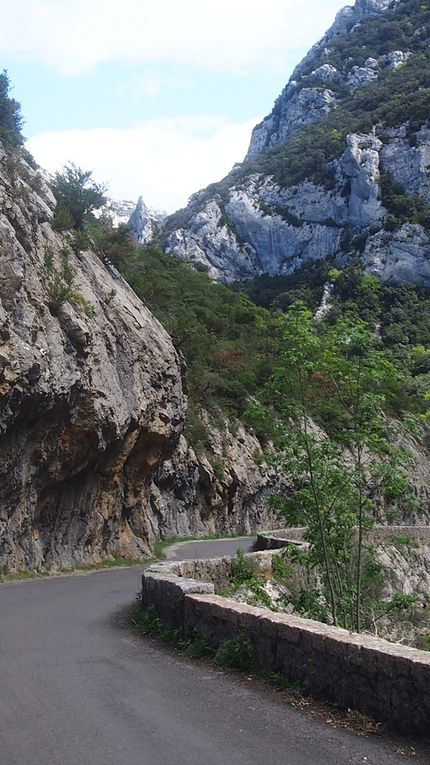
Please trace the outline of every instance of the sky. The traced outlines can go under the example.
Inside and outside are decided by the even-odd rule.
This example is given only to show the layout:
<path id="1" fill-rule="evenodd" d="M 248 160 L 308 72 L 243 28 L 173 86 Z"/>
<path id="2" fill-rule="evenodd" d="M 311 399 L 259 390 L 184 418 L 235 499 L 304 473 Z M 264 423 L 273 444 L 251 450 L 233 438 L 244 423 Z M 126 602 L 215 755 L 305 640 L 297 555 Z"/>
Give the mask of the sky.
<path id="1" fill-rule="evenodd" d="M 75 0 L 0 0 L 0 68 L 7 68 L 13 88 L 12 95 L 21 102 L 27 146 L 41 166 L 54 173 L 70 161 L 92 172 L 95 179 L 108 184 L 110 197 L 135 201 L 141 194 L 148 205 L 171 212 L 185 205 L 190 194 L 223 177 L 246 153 L 253 127 L 269 112 L 296 65 L 332 23 L 338 10 L 349 2 L 342 0 L 189 0 Z"/>

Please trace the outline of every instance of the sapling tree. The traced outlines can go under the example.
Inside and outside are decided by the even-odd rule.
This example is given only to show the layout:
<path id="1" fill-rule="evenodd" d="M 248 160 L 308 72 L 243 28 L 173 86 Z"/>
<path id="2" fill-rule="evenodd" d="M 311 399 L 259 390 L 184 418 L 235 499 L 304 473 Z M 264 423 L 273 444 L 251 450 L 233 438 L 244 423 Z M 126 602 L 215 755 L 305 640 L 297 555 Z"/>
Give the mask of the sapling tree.
<path id="1" fill-rule="evenodd" d="M 303 562 L 318 573 L 321 585 L 317 600 L 319 613 L 331 623 L 360 632 L 363 628 L 371 601 L 376 598 L 382 583 L 383 572 L 367 543 L 368 536 L 375 522 L 378 505 L 382 503 L 387 511 L 407 491 L 408 485 L 404 463 L 406 459 L 391 421 L 384 413 L 399 382 L 399 373 L 375 345 L 375 340 L 367 325 L 358 320 L 341 319 L 334 326 L 322 328 L 316 324 L 310 311 L 301 304 L 294 304 L 283 319 L 281 329 L 284 348 L 278 369 L 270 384 L 271 396 L 281 413 L 278 436 L 280 449 L 277 461 L 294 484 L 291 496 L 277 500 L 278 507 L 294 523 L 306 525 L 310 551 Z M 315 424 L 323 411 L 326 422 L 324 429 Z"/>

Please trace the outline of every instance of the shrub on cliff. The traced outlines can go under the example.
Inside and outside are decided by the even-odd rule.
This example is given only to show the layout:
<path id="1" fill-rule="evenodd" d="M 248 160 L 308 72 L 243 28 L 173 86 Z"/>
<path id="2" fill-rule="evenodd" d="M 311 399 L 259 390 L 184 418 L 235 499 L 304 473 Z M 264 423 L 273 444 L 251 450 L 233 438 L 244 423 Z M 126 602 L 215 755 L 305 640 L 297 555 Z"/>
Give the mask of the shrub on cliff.
<path id="1" fill-rule="evenodd" d="M 21 131 L 23 120 L 22 120 L 20 104 L 14 99 L 10 97 L 10 84 L 7 72 L 4 69 L 0 76 L 0 142 L 7 148 L 15 148 L 21 146 L 23 142 Z"/>
<path id="2" fill-rule="evenodd" d="M 65 166 L 64 171 L 56 173 L 52 188 L 57 204 L 54 219 L 54 227 L 58 230 L 73 228 L 78 230 L 82 229 L 88 214 L 101 208 L 106 202 L 106 187 L 93 181 L 91 171 L 85 171 L 71 163 Z"/>

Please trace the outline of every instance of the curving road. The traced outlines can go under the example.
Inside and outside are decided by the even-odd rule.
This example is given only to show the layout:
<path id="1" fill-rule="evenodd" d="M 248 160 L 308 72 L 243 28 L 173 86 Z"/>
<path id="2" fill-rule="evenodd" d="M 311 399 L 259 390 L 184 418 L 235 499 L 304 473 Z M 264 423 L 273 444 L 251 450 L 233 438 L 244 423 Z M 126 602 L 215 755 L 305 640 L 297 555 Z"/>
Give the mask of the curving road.
<path id="1" fill-rule="evenodd" d="M 227 556 L 234 556 L 238 549 L 248 552 L 252 550 L 256 537 L 240 537 L 214 540 L 206 540 L 187 542 L 181 542 L 173 545 L 165 551 L 167 560 L 191 560 L 197 558 L 211 558 Z"/>
<path id="2" fill-rule="evenodd" d="M 0 585 L 0 765 L 203 765 L 359 765 L 395 765 L 428 760 L 395 754 L 393 745 L 375 738 L 367 739 L 332 727 L 320 720 L 285 703 L 279 695 L 246 679 L 189 660 L 152 641 L 131 636 L 124 623 L 124 611 L 139 587 L 140 569 L 127 569 Z M 223 542 L 218 547 L 220 555 L 224 552 Z M 191 551 L 184 547 L 182 556 Z"/>

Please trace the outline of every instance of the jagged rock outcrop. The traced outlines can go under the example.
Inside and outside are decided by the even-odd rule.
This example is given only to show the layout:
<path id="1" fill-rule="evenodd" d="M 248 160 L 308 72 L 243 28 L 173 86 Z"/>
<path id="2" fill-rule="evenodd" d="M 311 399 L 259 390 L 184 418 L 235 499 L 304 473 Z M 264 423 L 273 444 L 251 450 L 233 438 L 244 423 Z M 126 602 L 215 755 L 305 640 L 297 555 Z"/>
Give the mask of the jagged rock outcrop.
<path id="1" fill-rule="evenodd" d="M 114 228 L 116 228 L 121 225 L 128 225 L 130 218 L 134 212 L 136 207 L 136 203 L 130 200 L 120 200 L 108 199 L 107 203 L 100 210 L 98 213 L 109 218 Z"/>
<path id="2" fill-rule="evenodd" d="M 263 500 L 278 482 L 272 471 L 258 468 L 253 457 L 260 444 L 240 428 L 236 436 L 219 432 L 208 424 L 213 457 L 197 456 L 182 435 L 186 412 L 182 364 L 166 332 L 112 266 L 106 266 L 92 251 L 75 251 L 66 238 L 54 232 L 51 225 L 55 202 L 42 174 L 30 166 L 19 156 L 9 156 L 0 148 L 0 567 L 7 570 L 66 567 L 120 555 L 137 558 L 149 553 L 160 535 L 221 532 L 232 533 L 273 525 Z M 71 287 L 66 296 L 58 290 Z"/>
<path id="3" fill-rule="evenodd" d="M 407 197 L 418 197 L 418 204 L 430 205 L 430 129 L 424 120 L 412 130 L 407 120 L 393 127 L 377 121 L 370 130 L 343 135 L 344 127 L 357 119 L 351 99 L 356 91 L 362 91 L 383 76 L 396 76 L 409 61 L 421 61 L 423 38 L 429 32 L 419 26 L 419 14 L 407 16 L 415 46 L 414 50 L 391 49 L 390 36 L 379 31 L 377 57 L 368 57 L 368 50 L 372 43 L 372 26 L 390 10 L 391 30 L 403 28 L 407 13 L 413 13 L 403 0 L 357 0 L 355 5 L 340 12 L 332 28 L 298 66 L 271 113 L 254 131 L 246 162 L 241 166 L 235 167 L 227 178 L 192 197 L 187 208 L 165 221 L 165 250 L 176 256 L 206 266 L 214 279 L 225 281 L 250 278 L 263 274 L 290 274 L 305 263 L 326 258 L 342 266 L 352 258 L 363 260 L 368 270 L 386 280 L 430 283 L 430 227 L 408 210 Z M 303 150 L 304 172 L 298 172 L 300 159 L 299 139 L 304 127 L 322 120 L 334 111 L 326 131 L 320 131 Z M 396 184 L 397 212 L 401 195 L 405 200 L 405 214 L 393 216 L 384 182 L 387 178 Z M 327 142 L 327 132 L 339 140 L 339 147 L 321 167 L 325 146 L 318 152 L 318 142 Z M 290 163 L 288 139 L 295 136 L 293 171 L 284 170 L 284 165 Z M 306 164 L 306 147 L 310 145 L 315 152 L 315 163 Z M 382 91 L 387 99 L 395 86 L 395 81 Z M 349 57 L 348 39 L 351 35 L 354 41 Z M 342 115 L 337 132 L 336 114 Z M 404 97 L 399 85 L 399 101 Z"/>
<path id="4" fill-rule="evenodd" d="M 165 218 L 166 214 L 148 207 L 144 202 L 141 196 L 134 210 L 132 211 L 128 221 L 128 225 L 131 233 L 136 242 L 141 245 L 145 245 L 154 239 L 159 229 L 161 224 Z"/>

